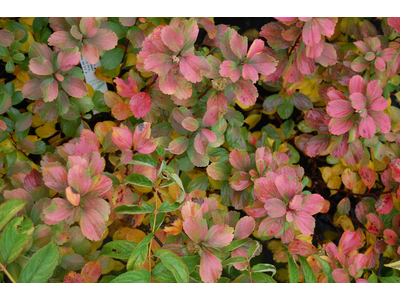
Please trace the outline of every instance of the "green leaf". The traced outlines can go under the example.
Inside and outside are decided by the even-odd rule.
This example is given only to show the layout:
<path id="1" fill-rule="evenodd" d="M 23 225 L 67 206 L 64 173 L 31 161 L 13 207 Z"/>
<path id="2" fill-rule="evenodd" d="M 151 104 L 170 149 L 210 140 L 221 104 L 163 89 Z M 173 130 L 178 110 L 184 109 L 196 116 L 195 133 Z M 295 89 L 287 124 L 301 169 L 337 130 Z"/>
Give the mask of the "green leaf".
<path id="1" fill-rule="evenodd" d="M 400 283 L 400 277 L 378 277 L 379 281 L 382 283 Z"/>
<path id="2" fill-rule="evenodd" d="M 69 100 L 71 107 L 81 113 L 86 113 L 90 111 L 94 108 L 94 104 L 92 100 L 89 96 L 85 96 L 83 97 L 78 99 L 78 98 L 71 97 Z"/>
<path id="3" fill-rule="evenodd" d="M 105 255 L 113 258 L 122 259 L 129 259 L 130 255 L 132 254 L 133 250 L 137 245 L 137 243 L 130 241 L 121 240 L 117 240 L 115 241 L 111 241 L 104 245 L 100 253 L 100 255 Z"/>
<path id="4" fill-rule="evenodd" d="M 5 68 L 7 73 L 13 73 L 15 70 L 15 68 L 13 60 L 11 57 L 9 57 L 6 64 Z"/>
<path id="5" fill-rule="evenodd" d="M 171 204 L 167 201 L 166 201 L 162 203 L 162 204 L 158 209 L 159 212 L 169 212 L 174 211 L 180 208 L 184 203 L 175 202 L 172 204 Z"/>
<path id="6" fill-rule="evenodd" d="M 20 211 L 25 206 L 27 202 L 25 200 L 19 199 L 11 199 L 1 205 L 0 206 L 0 231 L 2 230 L 4 226 L 8 223 L 8 221 L 12 219 L 14 215 Z"/>
<path id="7" fill-rule="evenodd" d="M 92 100 L 94 104 L 94 110 L 101 112 L 109 112 L 111 109 L 105 104 L 104 97 L 103 93 L 99 91 L 95 91 L 94 96 L 93 94 Z"/>
<path id="8" fill-rule="evenodd" d="M 334 281 L 332 277 L 332 268 L 329 263 L 324 260 L 316 255 L 313 255 L 314 258 L 316 258 L 319 264 L 322 268 L 328 283 L 334 283 Z"/>
<path id="9" fill-rule="evenodd" d="M 174 276 L 170 270 L 160 261 L 154 268 L 152 271 L 153 280 L 157 281 L 161 283 L 176 283 L 176 280 Z"/>
<path id="10" fill-rule="evenodd" d="M 175 278 L 178 283 L 188 283 L 189 281 L 189 274 L 188 269 L 186 265 L 179 257 L 179 256 L 172 252 L 168 250 L 161 249 L 154 252 L 154 255 L 161 259 L 161 260 L 166 267 L 171 271 Z"/>
<path id="11" fill-rule="evenodd" d="M 136 247 L 129 258 L 126 268 L 130 271 L 131 270 L 136 270 L 140 268 L 143 264 L 147 256 L 148 248 L 149 244 L 151 241 L 153 237 L 153 233 L 151 233 L 145 237 Z"/>
<path id="12" fill-rule="evenodd" d="M 269 125 L 262 127 L 262 131 L 266 132 L 268 137 L 271 139 L 276 140 L 280 139 L 279 133 L 277 132 L 276 128 L 270 125 Z"/>
<path id="13" fill-rule="evenodd" d="M 306 259 L 306 258 L 303 257 L 299 255 L 297 255 L 299 260 L 302 267 L 303 273 L 305 277 L 305 282 L 308 283 L 316 283 L 316 277 L 311 267 Z"/>
<path id="14" fill-rule="evenodd" d="M 123 165 L 128 164 L 136 165 L 140 165 L 152 167 L 157 167 L 157 162 L 147 155 L 143 154 L 135 154 L 132 159 L 132 160 L 127 163 L 120 163 L 116 165 L 116 170 L 119 166 Z"/>
<path id="15" fill-rule="evenodd" d="M 0 237 L 0 262 L 3 264 L 9 264 L 12 262 L 20 255 L 24 248 L 31 238 L 34 231 L 33 223 L 29 218 L 24 220 L 23 216 L 14 219 L 8 223 Z"/>
<path id="16" fill-rule="evenodd" d="M 189 193 L 194 190 L 198 190 L 202 191 L 207 189 L 208 187 L 208 176 L 204 174 L 197 177 L 190 182 L 188 186 L 188 193 Z"/>
<path id="17" fill-rule="evenodd" d="M 248 239 L 246 238 L 239 240 L 235 240 L 230 243 L 229 245 L 224 248 L 224 252 L 227 253 L 233 250 L 238 248 L 246 243 Z"/>
<path id="18" fill-rule="evenodd" d="M 135 173 L 136 174 L 131 174 L 125 177 L 123 184 L 131 184 L 143 187 L 152 187 L 154 186 L 154 182 L 144 175 Z"/>
<path id="19" fill-rule="evenodd" d="M 48 24 L 48 17 L 36 17 L 33 22 L 32 27 L 34 32 L 38 32 L 39 31 Z"/>
<path id="20" fill-rule="evenodd" d="M 284 98 L 281 105 L 279 105 L 277 112 L 279 116 L 283 119 L 288 119 L 292 114 L 294 107 L 293 103 L 290 98 Z"/>
<path id="21" fill-rule="evenodd" d="M 255 281 L 259 283 L 276 283 L 276 281 L 270 276 L 266 274 L 262 273 L 252 273 L 252 274 L 251 278 Z"/>
<path id="22" fill-rule="evenodd" d="M 145 203 L 143 203 L 143 206 L 133 205 L 121 205 L 115 208 L 114 213 L 123 214 L 144 214 L 153 212 L 154 208 L 149 204 Z"/>
<path id="23" fill-rule="evenodd" d="M 58 264 L 60 255 L 58 247 L 52 242 L 47 245 L 41 249 L 32 256 L 27 264 L 22 271 L 19 281 L 21 283 L 45 283 L 51 276 L 54 270 Z"/>
<path id="24" fill-rule="evenodd" d="M 110 282 L 111 283 L 150 283 L 151 274 L 149 271 L 145 270 L 137 270 L 133 271 L 130 271 L 123 274 L 117 277 Z"/>
<path id="25" fill-rule="evenodd" d="M 189 274 L 193 272 L 195 269 L 200 263 L 200 257 L 196 255 L 194 256 L 189 256 L 181 257 L 182 261 L 186 264 L 188 268 Z"/>
<path id="26" fill-rule="evenodd" d="M 15 131 L 18 132 L 23 131 L 27 129 L 31 126 L 33 118 L 33 115 L 29 112 L 25 112 L 17 117 L 17 119 L 15 123 Z"/>
<path id="27" fill-rule="evenodd" d="M 270 272 L 273 274 L 270 276 L 274 276 L 276 273 L 276 267 L 274 265 L 268 264 L 258 264 L 254 266 L 251 269 L 253 273 L 256 272 Z"/>
<path id="28" fill-rule="evenodd" d="M 368 281 L 371 283 L 378 283 L 378 278 L 376 274 L 372 271 L 372 274 L 369 276 Z"/>
<path id="29" fill-rule="evenodd" d="M 116 68 L 122 61 L 124 54 L 124 50 L 120 48 L 117 47 L 113 49 L 105 52 L 101 59 L 100 59 L 102 67 L 109 70 Z"/>
<path id="30" fill-rule="evenodd" d="M 299 277 L 299 271 L 298 266 L 293 256 L 286 252 L 288 258 L 289 272 L 289 279 L 290 283 L 298 283 Z"/>
<path id="31" fill-rule="evenodd" d="M 0 57 L 8 56 L 10 55 L 9 51 L 6 47 L 2 46 L 0 46 Z"/>
<path id="32" fill-rule="evenodd" d="M 291 134 L 294 128 L 295 124 L 295 122 L 291 119 L 289 119 L 284 122 L 282 126 L 283 133 L 286 139 L 287 138 L 291 135 Z"/>
<path id="33" fill-rule="evenodd" d="M 11 101 L 12 105 L 16 105 L 22 102 L 24 99 L 21 91 L 17 91 L 12 95 L 12 99 Z"/>
<path id="34" fill-rule="evenodd" d="M 222 266 L 226 266 L 231 264 L 243 262 L 247 262 L 247 258 L 243 257 L 235 257 L 233 258 L 229 258 L 227 259 L 222 262 Z"/>
<path id="35" fill-rule="evenodd" d="M 61 125 L 61 129 L 64 134 L 69 137 L 71 137 L 75 135 L 79 127 L 82 123 L 82 122 L 81 118 L 78 118 L 74 120 L 63 120 L 62 118 Z"/>
<path id="36" fill-rule="evenodd" d="M 153 212 L 151 212 L 150 217 L 150 223 L 152 232 L 156 232 L 159 228 L 163 222 L 166 214 L 164 213 L 160 213 L 156 214 Z"/>

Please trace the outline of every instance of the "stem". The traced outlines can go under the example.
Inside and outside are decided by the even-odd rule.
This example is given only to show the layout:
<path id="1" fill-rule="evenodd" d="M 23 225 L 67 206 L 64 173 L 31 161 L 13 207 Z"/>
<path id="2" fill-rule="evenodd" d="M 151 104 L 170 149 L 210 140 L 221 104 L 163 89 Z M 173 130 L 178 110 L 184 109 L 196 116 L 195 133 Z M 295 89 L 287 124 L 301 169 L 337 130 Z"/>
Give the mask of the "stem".
<path id="1" fill-rule="evenodd" d="M 123 69 L 125 66 L 125 60 L 124 62 L 127 52 L 127 51 L 129 44 L 129 40 L 130 39 L 126 38 L 126 43 L 124 52 L 122 60 L 122 65 L 118 76 L 116 77 L 120 77 Z"/>
<path id="2" fill-rule="evenodd" d="M 155 76 L 153 76 L 151 83 L 146 87 L 145 92 L 147 92 L 150 88 L 153 84 L 154 85 L 158 77 L 157 73 Z"/>
<path id="3" fill-rule="evenodd" d="M 381 253 L 380 256 L 379 268 L 377 274 L 377 276 L 380 276 L 381 269 L 383 264 L 383 253 Z"/>
<path id="4" fill-rule="evenodd" d="M 200 99 L 206 94 L 207 94 L 207 92 L 213 87 L 211 86 L 210 86 L 197 98 Z"/>
<path id="5" fill-rule="evenodd" d="M 16 281 L 14 279 L 9 273 L 6 269 L 5 266 L 3 266 L 0 262 L 0 267 L 2 272 L 3 271 L 11 281 L 12 283 L 16 283 Z"/>

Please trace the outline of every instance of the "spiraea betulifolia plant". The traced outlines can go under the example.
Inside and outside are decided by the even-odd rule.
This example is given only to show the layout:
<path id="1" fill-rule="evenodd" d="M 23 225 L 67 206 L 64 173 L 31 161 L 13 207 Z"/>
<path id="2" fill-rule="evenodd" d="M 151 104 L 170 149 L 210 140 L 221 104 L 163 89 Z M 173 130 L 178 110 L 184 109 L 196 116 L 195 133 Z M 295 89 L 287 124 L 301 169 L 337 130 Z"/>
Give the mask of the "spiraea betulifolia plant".
<path id="1" fill-rule="evenodd" d="M 400 282 L 400 74 L 400 18 L 279 17 L 271 20 L 251 34 L 209 18 L 92 18 L 38 17 L 38 18 L 0 18 L 0 50 L 1 64 L 0 97 L 0 282 L 236 282 Z"/>

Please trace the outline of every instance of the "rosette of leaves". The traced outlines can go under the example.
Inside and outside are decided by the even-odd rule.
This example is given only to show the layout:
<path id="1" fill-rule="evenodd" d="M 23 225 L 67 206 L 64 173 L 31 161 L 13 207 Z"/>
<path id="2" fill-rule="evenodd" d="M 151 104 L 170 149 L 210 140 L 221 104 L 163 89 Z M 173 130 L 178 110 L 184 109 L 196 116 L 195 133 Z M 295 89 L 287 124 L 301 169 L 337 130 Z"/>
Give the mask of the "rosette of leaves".
<path id="1" fill-rule="evenodd" d="M 27 60 L 24 54 L 19 51 L 21 44 L 27 40 L 27 34 L 26 30 L 20 23 L 12 21 L 8 21 L 8 28 L 11 30 L 4 29 L 0 30 L 0 56 L 6 63 L 5 69 L 7 73 L 13 73 L 15 70 L 15 64 L 19 64 L 22 69 L 26 69 Z"/>
<path id="2" fill-rule="evenodd" d="M 68 49 L 77 47 L 83 58 L 91 64 L 96 64 L 104 51 L 114 49 L 118 42 L 118 37 L 112 30 L 101 28 L 101 26 L 103 19 L 91 17 L 75 18 L 58 18 L 54 17 L 49 19 L 50 26 L 55 32 L 49 37 L 48 41 L 49 45 L 58 47 L 62 49 Z"/>
<path id="3" fill-rule="evenodd" d="M 80 98 L 86 95 L 88 91 L 86 86 L 82 79 L 75 75 L 73 68 L 80 62 L 80 54 L 77 47 L 70 49 L 60 51 L 54 55 L 50 47 L 35 42 L 31 44 L 29 57 L 30 59 L 29 68 L 33 78 L 25 84 L 22 92 L 25 97 L 32 100 L 37 100 L 42 98 L 46 102 L 51 102 L 55 100 L 62 106 L 62 103 L 67 102 L 68 98 L 67 94 L 73 97 Z"/>

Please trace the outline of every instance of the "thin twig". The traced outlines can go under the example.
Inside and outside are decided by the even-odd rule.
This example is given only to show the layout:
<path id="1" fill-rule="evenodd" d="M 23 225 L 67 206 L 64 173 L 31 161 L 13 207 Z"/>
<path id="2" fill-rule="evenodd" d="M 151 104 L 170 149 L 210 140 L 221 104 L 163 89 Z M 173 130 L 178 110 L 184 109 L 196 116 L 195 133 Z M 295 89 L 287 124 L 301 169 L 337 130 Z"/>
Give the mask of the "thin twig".
<path id="1" fill-rule="evenodd" d="M 16 283 L 15 279 L 12 277 L 5 267 L 6 266 L 3 266 L 0 262 L 0 267 L 2 272 L 3 271 L 11 281 L 12 283 Z"/>

